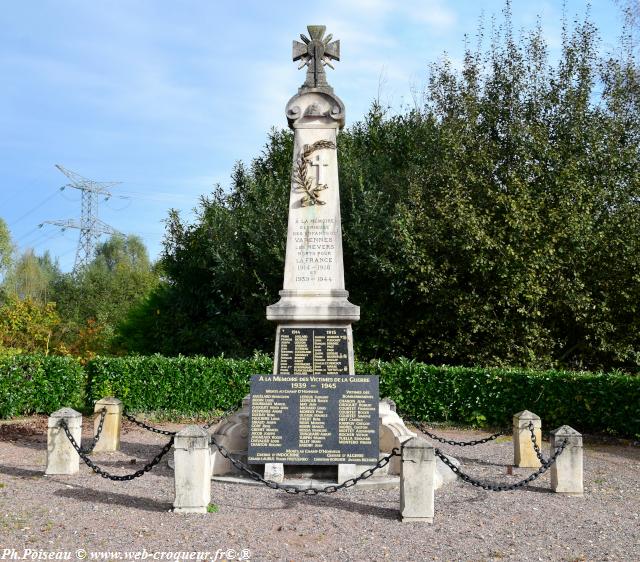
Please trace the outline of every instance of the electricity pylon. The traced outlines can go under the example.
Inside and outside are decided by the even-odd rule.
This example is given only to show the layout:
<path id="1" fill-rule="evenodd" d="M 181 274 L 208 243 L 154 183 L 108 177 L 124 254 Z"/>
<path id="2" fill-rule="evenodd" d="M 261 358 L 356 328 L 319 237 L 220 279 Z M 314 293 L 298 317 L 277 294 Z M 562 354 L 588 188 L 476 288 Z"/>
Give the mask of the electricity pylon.
<path id="1" fill-rule="evenodd" d="M 76 274 L 81 268 L 89 264 L 93 258 L 96 246 L 100 236 L 104 234 L 117 235 L 121 233 L 98 218 L 98 202 L 100 196 L 111 197 L 110 188 L 122 182 L 98 182 L 90 180 L 76 173 L 66 169 L 60 165 L 55 165 L 71 182 L 65 186 L 81 190 L 81 215 L 80 222 L 74 219 L 44 221 L 44 223 L 61 227 L 62 229 L 71 228 L 79 229 L 80 233 L 73 270 Z"/>

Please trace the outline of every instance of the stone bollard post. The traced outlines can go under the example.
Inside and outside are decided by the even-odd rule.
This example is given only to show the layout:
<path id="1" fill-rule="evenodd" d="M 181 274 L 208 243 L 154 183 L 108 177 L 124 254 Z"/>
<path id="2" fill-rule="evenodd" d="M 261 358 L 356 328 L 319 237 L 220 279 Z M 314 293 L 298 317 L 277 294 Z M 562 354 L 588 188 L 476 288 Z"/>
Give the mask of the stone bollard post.
<path id="1" fill-rule="evenodd" d="M 358 473 L 357 469 L 357 465 L 352 463 L 339 463 L 338 466 L 338 472 L 337 481 L 339 485 L 350 479 L 357 477 Z"/>
<path id="2" fill-rule="evenodd" d="M 99 426 L 101 417 L 99 413 L 103 408 L 107 408 L 102 431 L 94 448 L 94 452 L 110 452 L 119 450 L 123 408 L 122 403 L 119 399 L 112 397 L 106 397 L 96 402 L 94 410 L 98 414 L 94 422 L 94 436 L 97 431 Z"/>
<path id="3" fill-rule="evenodd" d="M 46 473 L 46 475 L 69 475 L 79 473 L 79 456 L 60 424 L 63 419 L 66 423 L 70 432 L 78 445 L 81 446 L 82 415 L 78 412 L 70 408 L 63 408 L 51 414 L 48 419 Z"/>
<path id="4" fill-rule="evenodd" d="M 403 522 L 422 522 L 433 523 L 434 511 L 434 498 L 436 467 L 435 449 L 430 443 L 419 437 L 414 437 L 404 442 L 402 446 L 400 485 L 401 496 L 400 501 L 401 518 Z"/>
<path id="5" fill-rule="evenodd" d="M 529 429 L 529 422 L 533 423 L 536 440 L 539 447 L 542 445 L 541 426 L 541 420 L 539 416 L 527 410 L 516 413 L 513 417 L 513 435 L 514 457 L 514 466 L 521 467 L 537 468 L 542 465 L 535 452 L 531 439 L 531 433 Z"/>
<path id="6" fill-rule="evenodd" d="M 210 502 L 211 484 L 211 469 L 210 438 L 208 432 L 199 426 L 191 425 L 176 434 L 174 442 L 175 484 L 175 491 L 174 512 L 183 513 L 206 513 Z"/>
<path id="7" fill-rule="evenodd" d="M 264 463 L 264 478 L 273 482 L 282 483 L 284 480 L 284 463 Z"/>
<path id="8" fill-rule="evenodd" d="M 568 441 L 564 449 L 551 467 L 551 487 L 554 492 L 570 495 L 583 496 L 583 443 L 581 434 L 569 426 L 564 425 L 551 432 L 550 442 L 552 451 L 559 447 L 565 439 Z"/>

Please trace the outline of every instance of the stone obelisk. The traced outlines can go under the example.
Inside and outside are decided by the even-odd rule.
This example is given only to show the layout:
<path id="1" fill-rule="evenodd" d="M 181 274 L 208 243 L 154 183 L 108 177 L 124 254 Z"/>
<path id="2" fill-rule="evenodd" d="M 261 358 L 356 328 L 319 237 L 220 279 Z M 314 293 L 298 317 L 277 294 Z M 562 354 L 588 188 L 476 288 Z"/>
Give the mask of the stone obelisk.
<path id="1" fill-rule="evenodd" d="M 345 289 L 344 277 L 336 138 L 345 121 L 345 106 L 327 82 L 325 68 L 340 57 L 340 41 L 332 41 L 332 35 L 325 36 L 325 26 L 308 26 L 309 37 L 301 35 L 302 42 L 293 41 L 293 61 L 300 61 L 300 68 L 307 67 L 305 82 L 287 104 L 286 111 L 289 126 L 294 132 L 294 145 L 284 280 L 279 302 L 267 307 L 267 319 L 277 323 L 274 375 L 282 372 L 284 361 L 280 356 L 282 328 L 312 328 L 316 327 L 339 328 L 340 335 L 346 332 L 348 360 L 340 369 L 344 375 L 354 374 L 354 362 L 351 323 L 359 320 L 359 307 L 348 302 L 348 293 Z M 311 366 L 309 374 L 324 374 Z"/>

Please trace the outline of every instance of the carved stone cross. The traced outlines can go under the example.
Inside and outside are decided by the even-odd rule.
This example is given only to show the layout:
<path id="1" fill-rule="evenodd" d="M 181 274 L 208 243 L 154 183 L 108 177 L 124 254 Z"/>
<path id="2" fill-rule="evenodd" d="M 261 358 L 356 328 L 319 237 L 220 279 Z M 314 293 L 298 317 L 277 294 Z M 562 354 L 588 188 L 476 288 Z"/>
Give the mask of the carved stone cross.
<path id="1" fill-rule="evenodd" d="M 324 169 L 328 167 L 329 163 L 322 157 L 322 153 L 320 153 L 315 155 L 310 163 L 312 167 L 317 167 L 317 173 L 315 174 L 316 180 L 316 186 L 321 186 L 325 185 L 324 176 Z"/>
<path id="2" fill-rule="evenodd" d="M 329 87 L 326 78 L 324 67 L 326 65 L 332 68 L 330 60 L 340 60 L 340 41 L 338 40 L 331 42 L 332 36 L 330 33 L 325 39 L 324 34 L 327 27 L 319 25 L 311 25 L 307 27 L 310 38 L 301 33 L 300 37 L 304 43 L 294 40 L 293 43 L 293 61 L 301 60 L 300 69 L 307 65 L 307 73 L 305 82 L 302 88 L 308 88 Z"/>

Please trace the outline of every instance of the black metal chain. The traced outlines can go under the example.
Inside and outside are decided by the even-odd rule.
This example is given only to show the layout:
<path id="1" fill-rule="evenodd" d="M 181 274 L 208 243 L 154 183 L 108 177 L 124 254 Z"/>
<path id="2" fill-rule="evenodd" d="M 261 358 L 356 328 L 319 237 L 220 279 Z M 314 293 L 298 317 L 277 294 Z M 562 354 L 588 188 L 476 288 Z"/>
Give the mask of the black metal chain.
<path id="1" fill-rule="evenodd" d="M 101 415 L 99 424 L 96 432 L 89 445 L 82 448 L 82 453 L 88 454 L 92 453 L 97 443 L 102 432 L 107 411 L 106 407 L 103 407 L 100 411 L 100 415 Z"/>
<path id="2" fill-rule="evenodd" d="M 537 457 L 543 466 L 548 460 L 542 453 L 539 446 L 538 446 L 534 428 L 533 423 L 530 421 L 528 425 L 528 428 L 531 434 L 531 439 L 533 447 Z"/>
<path id="3" fill-rule="evenodd" d="M 241 461 L 233 457 L 226 447 L 217 443 L 214 437 L 212 439 L 213 445 L 217 448 L 224 458 L 226 458 L 239 470 L 245 473 L 255 481 L 260 482 L 272 489 L 282 490 L 289 494 L 315 495 L 322 494 L 330 494 L 354 486 L 360 481 L 370 478 L 376 471 L 387 465 L 394 456 L 401 456 L 400 450 L 397 448 L 392 449 L 391 453 L 379 460 L 374 467 L 367 469 L 357 476 L 337 485 L 329 485 L 322 488 L 299 488 L 281 484 L 271 480 L 268 480 Z"/>
<path id="4" fill-rule="evenodd" d="M 447 444 L 455 446 L 473 446 L 486 443 L 495 439 L 506 434 L 503 432 L 498 432 L 487 437 L 478 440 L 464 441 L 456 441 L 438 436 L 429 431 L 425 427 L 425 423 L 412 420 L 406 420 L 410 423 L 416 426 L 423 433 L 432 439 Z"/>
<path id="5" fill-rule="evenodd" d="M 65 420 L 64 419 L 59 422 L 70 442 L 82 460 L 96 473 L 102 477 L 114 481 L 128 481 L 142 476 L 148 472 L 161 461 L 161 460 L 172 448 L 175 436 L 171 436 L 170 440 L 152 460 L 141 469 L 133 473 L 125 475 L 112 475 L 94 463 L 78 445 L 75 439 L 71 433 Z"/>
<path id="6" fill-rule="evenodd" d="M 569 441 L 565 439 L 550 458 L 544 462 L 538 470 L 519 482 L 507 485 L 501 485 L 479 481 L 468 475 L 462 471 L 454 464 L 439 449 L 435 449 L 436 455 L 462 480 L 472 485 L 486 490 L 498 492 L 505 491 L 511 491 L 526 485 L 540 477 L 543 474 L 553 465 L 566 446 Z"/>
<path id="7" fill-rule="evenodd" d="M 159 429 L 149 425 L 144 422 L 138 420 L 133 416 L 125 412 L 122 413 L 124 417 L 135 424 L 149 431 L 160 434 L 170 436 L 175 435 L 178 432 Z M 236 405 L 226 411 L 220 416 L 214 418 L 201 427 L 206 430 L 210 429 L 213 425 L 226 418 L 239 409 L 240 406 Z"/>
<path id="8" fill-rule="evenodd" d="M 138 420 L 133 416 L 123 411 L 123 416 L 130 421 L 139 426 L 149 431 L 160 434 L 170 436 L 175 436 L 177 432 L 173 431 L 169 431 L 156 428 L 149 425 L 144 422 Z"/>

